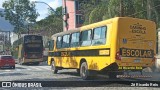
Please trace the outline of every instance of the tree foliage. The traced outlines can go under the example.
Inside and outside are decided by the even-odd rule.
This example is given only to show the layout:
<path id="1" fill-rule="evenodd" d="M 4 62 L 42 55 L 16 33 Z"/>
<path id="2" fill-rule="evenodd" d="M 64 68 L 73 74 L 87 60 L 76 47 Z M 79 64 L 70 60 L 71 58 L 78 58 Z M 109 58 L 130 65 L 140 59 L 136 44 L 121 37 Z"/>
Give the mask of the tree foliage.
<path id="1" fill-rule="evenodd" d="M 84 26 L 85 24 L 89 24 L 92 23 L 106 19 L 112 18 L 118 16 L 122 16 L 139 18 L 152 20 L 156 22 L 158 26 L 158 24 L 160 21 L 159 19 L 160 15 L 160 0 L 79 0 L 81 3 L 81 11 L 82 11 L 85 18 Z"/>
<path id="2" fill-rule="evenodd" d="M 63 24 L 62 11 L 62 7 L 58 7 L 55 11 L 53 14 L 53 12 L 49 10 L 49 13 L 50 15 L 44 19 L 37 22 L 36 23 L 36 24 L 33 28 L 33 29 L 39 31 L 37 32 L 41 32 L 39 33 L 50 37 L 52 35 L 59 32 L 63 31 Z"/>
<path id="3" fill-rule="evenodd" d="M 14 32 L 18 34 L 19 34 L 23 31 L 26 26 L 26 23 L 31 23 L 36 22 L 36 18 L 37 18 L 39 14 L 37 13 L 35 8 L 35 4 L 30 2 L 30 0 L 8 0 L 3 3 L 3 7 L 5 10 L 4 9 L 5 14 L 6 15 L 4 15 L 6 19 L 10 21 L 11 24 L 15 26 L 14 28 Z"/>

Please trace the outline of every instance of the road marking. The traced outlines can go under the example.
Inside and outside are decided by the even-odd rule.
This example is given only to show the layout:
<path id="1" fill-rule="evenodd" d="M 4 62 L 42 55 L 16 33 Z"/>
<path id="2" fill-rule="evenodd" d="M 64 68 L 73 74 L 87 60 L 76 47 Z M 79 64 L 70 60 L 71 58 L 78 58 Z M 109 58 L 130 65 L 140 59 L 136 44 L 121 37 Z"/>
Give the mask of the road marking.
<path id="1" fill-rule="evenodd" d="M 5 70 L 0 70 L 0 72 L 4 72 L 2 71 L 6 72 L 9 72 L 15 70 L 13 69 L 11 70 L 9 69 Z"/>
<path id="2" fill-rule="evenodd" d="M 0 74 L 5 74 L 5 72 L 1 72 Z"/>
<path id="3" fill-rule="evenodd" d="M 50 66 L 16 66 L 16 68 L 15 69 L 11 69 L 7 70 L 9 69 L 5 70 L 0 70 L 0 72 L 14 72 L 27 71 L 25 70 L 30 71 L 49 71 L 50 70 Z"/>
<path id="4" fill-rule="evenodd" d="M 39 68 L 45 69 L 46 70 L 50 70 L 50 67 L 46 66 L 40 66 Z"/>
<path id="5" fill-rule="evenodd" d="M 0 74 L 10 74 L 14 72 L 12 72 L 1 72 Z"/>
<path id="6" fill-rule="evenodd" d="M 23 69 L 16 69 L 16 71 L 21 71 Z"/>
<path id="7" fill-rule="evenodd" d="M 6 72 L 10 72 L 12 70 L 5 70 Z"/>
<path id="8" fill-rule="evenodd" d="M 27 68 L 27 70 L 32 70 L 28 68 Z"/>
<path id="9" fill-rule="evenodd" d="M 34 69 L 32 70 L 39 70 L 37 71 L 43 70 L 37 67 L 30 67 Z"/>

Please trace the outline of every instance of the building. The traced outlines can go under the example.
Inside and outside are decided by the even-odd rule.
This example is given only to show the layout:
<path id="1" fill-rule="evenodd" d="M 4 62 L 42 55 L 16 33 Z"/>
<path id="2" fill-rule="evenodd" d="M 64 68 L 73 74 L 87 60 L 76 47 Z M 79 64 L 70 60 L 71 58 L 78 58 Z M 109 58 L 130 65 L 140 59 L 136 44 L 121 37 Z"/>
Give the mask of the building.
<path id="1" fill-rule="evenodd" d="M 81 11 L 80 10 L 80 4 L 79 0 L 62 0 L 63 13 L 64 17 L 63 16 L 64 20 L 64 25 L 63 23 L 64 29 L 63 28 L 64 31 L 69 30 L 80 27 L 81 25 L 82 27 L 83 21 L 83 16 Z"/>

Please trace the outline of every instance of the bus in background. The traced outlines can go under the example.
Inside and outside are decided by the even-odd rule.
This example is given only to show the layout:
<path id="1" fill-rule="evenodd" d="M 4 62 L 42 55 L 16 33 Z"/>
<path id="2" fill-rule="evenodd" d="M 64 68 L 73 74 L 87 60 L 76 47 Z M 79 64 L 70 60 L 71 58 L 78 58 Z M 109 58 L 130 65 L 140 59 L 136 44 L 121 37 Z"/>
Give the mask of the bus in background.
<path id="1" fill-rule="evenodd" d="M 62 32 L 54 35 L 52 37 L 54 41 L 54 44 L 50 44 L 52 45 L 51 51 L 49 52 L 50 56 L 50 58 L 48 58 L 48 64 L 51 65 L 52 72 L 55 73 L 64 68 L 71 69 L 77 69 L 77 71 L 84 80 L 89 79 L 97 75 L 98 72 L 102 72 L 106 74 L 111 78 L 117 78 L 117 77 L 121 78 L 125 76 L 126 78 L 133 77 L 135 76 L 127 75 L 123 75 L 125 71 L 140 71 L 143 75 L 142 70 L 147 67 L 151 67 L 155 64 L 156 44 L 156 26 L 154 22 L 147 20 L 135 18 L 127 17 L 117 17 L 111 19 L 80 27 L 78 30 Z M 140 75 L 137 77 L 150 77 L 148 76 Z"/>
<path id="2" fill-rule="evenodd" d="M 36 35 L 26 35 L 17 40 L 13 43 L 13 57 L 17 59 L 18 59 L 18 63 L 21 64 L 32 64 L 30 63 L 38 65 L 39 63 L 43 61 L 43 40 L 42 36 Z"/>

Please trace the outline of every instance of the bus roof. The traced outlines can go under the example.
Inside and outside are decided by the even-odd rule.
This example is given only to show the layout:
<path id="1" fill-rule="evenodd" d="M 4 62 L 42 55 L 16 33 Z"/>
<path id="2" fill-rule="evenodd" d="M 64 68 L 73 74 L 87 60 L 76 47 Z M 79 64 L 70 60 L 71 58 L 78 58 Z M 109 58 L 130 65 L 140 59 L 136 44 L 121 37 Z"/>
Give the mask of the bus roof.
<path id="1" fill-rule="evenodd" d="M 30 34 L 28 35 L 24 35 L 24 37 L 27 36 L 43 36 L 41 35 Z"/>
<path id="2" fill-rule="evenodd" d="M 109 24 L 115 21 L 122 19 L 127 19 L 140 20 L 144 20 L 148 22 L 153 22 L 154 24 L 154 22 L 150 20 L 137 18 L 129 17 L 113 17 L 115 18 L 111 18 L 106 20 L 101 21 L 91 24 L 80 27 L 80 29 L 81 31 L 89 29 L 92 27 L 93 28 L 97 27 L 101 25 Z"/>
<path id="3" fill-rule="evenodd" d="M 81 30 L 79 28 L 75 28 L 75 29 L 70 30 L 58 33 L 55 34 L 51 36 L 52 40 L 54 37 L 65 35 L 63 34 L 68 34 L 76 32 L 79 32 Z"/>
<path id="4" fill-rule="evenodd" d="M 59 36 L 63 36 L 65 34 L 69 34 L 75 32 L 81 31 L 89 29 L 91 29 L 91 26 L 93 28 L 97 27 L 101 25 L 109 24 L 115 21 L 115 20 L 124 19 L 133 19 L 142 20 L 146 20 L 144 19 L 137 18 L 129 17 L 115 17 L 113 18 L 112 18 L 98 22 L 91 24 L 87 25 L 77 28 L 70 30 L 58 33 L 55 34 L 51 36 L 51 40 L 52 39 L 55 37 Z M 154 21 L 147 20 L 145 21 L 152 22 Z"/>

